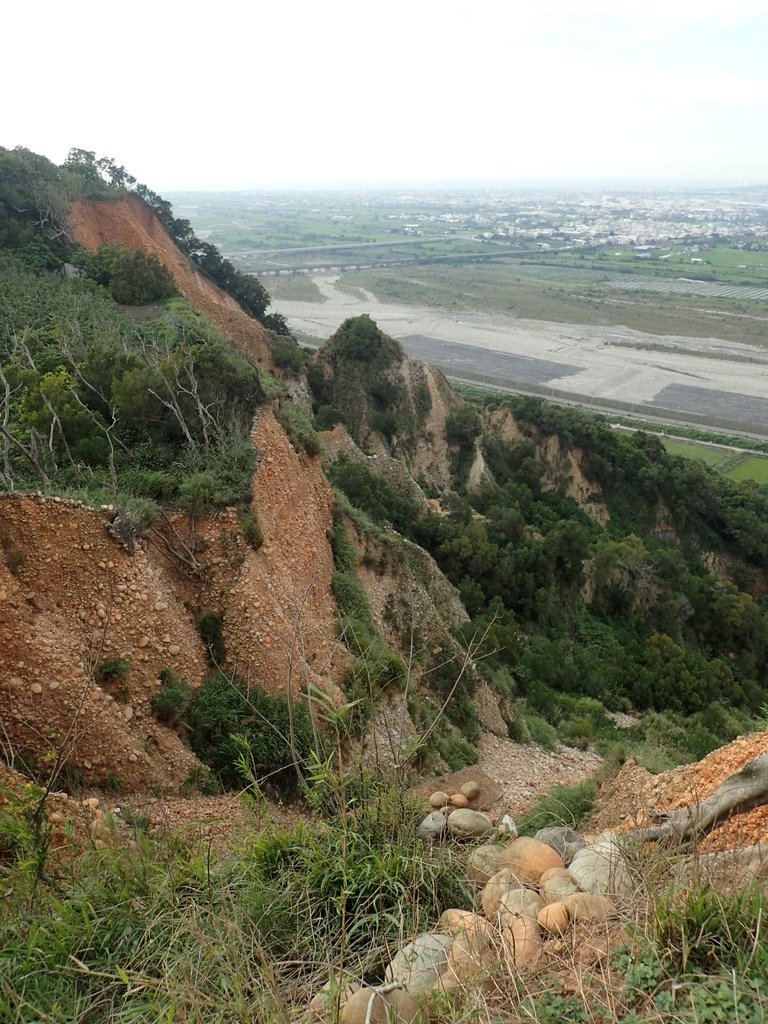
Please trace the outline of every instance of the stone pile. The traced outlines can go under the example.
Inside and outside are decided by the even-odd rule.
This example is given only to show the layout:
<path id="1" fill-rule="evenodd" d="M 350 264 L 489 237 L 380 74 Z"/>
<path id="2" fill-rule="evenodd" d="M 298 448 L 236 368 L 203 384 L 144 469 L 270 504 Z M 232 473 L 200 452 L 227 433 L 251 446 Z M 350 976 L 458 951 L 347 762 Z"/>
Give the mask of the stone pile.
<path id="1" fill-rule="evenodd" d="M 481 789 L 478 783 L 470 780 L 464 783 L 458 792 L 451 794 L 440 791 L 433 792 L 429 799 L 430 811 L 420 824 L 417 830 L 419 837 L 427 841 L 435 841 L 450 837 L 461 840 L 471 840 L 481 838 L 489 838 L 496 834 L 497 828 L 487 811 L 487 807 L 479 809 L 481 798 Z M 509 830 L 511 819 L 506 816 L 506 822 L 503 830 Z"/>
<path id="2" fill-rule="evenodd" d="M 427 1024 L 429 1002 L 439 993 L 457 994 L 489 987 L 500 974 L 519 974 L 545 965 L 548 954 L 559 955 L 569 934 L 574 940 L 599 933 L 604 953 L 621 930 L 621 911 L 632 891 L 631 877 L 621 842 L 609 832 L 591 842 L 567 827 L 553 826 L 540 830 L 535 837 L 518 837 L 506 843 L 498 840 L 474 846 L 467 859 L 467 875 L 478 887 L 478 910 L 448 909 L 439 917 L 434 930 L 416 936 L 396 954 L 386 969 L 384 983 L 378 986 L 350 985 L 333 997 L 329 986 L 313 998 L 302 1020 L 326 1024 L 367 1024 L 378 1021 L 400 1024 Z M 466 794 L 433 793 L 432 810 L 421 827 L 436 815 L 442 819 L 444 832 L 466 841 L 470 819 L 460 818 L 461 825 L 450 826 L 455 814 L 476 815 L 488 823 L 486 833 L 478 820 L 476 838 L 494 834 L 493 822 L 478 810 L 455 806 L 454 796 L 477 801 L 479 792 L 470 797 Z"/>

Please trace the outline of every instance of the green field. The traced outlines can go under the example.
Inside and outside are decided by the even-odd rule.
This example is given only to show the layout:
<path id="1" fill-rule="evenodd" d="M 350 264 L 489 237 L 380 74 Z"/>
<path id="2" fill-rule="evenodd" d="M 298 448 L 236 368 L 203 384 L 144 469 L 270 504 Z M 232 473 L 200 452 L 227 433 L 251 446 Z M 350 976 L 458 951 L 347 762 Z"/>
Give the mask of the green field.
<path id="1" fill-rule="evenodd" d="M 268 290 L 272 300 L 281 300 L 321 303 L 327 301 L 327 297 L 322 294 L 313 280 L 306 273 L 293 275 L 270 278 L 268 282 Z"/>
<path id="2" fill-rule="evenodd" d="M 752 480 L 760 484 L 768 484 L 768 457 L 686 441 L 664 438 L 663 443 L 669 454 L 701 460 L 712 468 L 733 480 Z"/>
<path id="3" fill-rule="evenodd" d="M 632 272 L 660 276 L 694 276 L 698 279 L 709 280 L 725 284 L 768 286 L 768 250 L 764 244 L 761 252 L 732 245 L 657 245 L 647 251 L 639 252 L 632 247 L 605 247 L 595 250 L 578 250 L 553 254 L 541 260 L 552 266 L 590 268 L 602 271 Z"/>

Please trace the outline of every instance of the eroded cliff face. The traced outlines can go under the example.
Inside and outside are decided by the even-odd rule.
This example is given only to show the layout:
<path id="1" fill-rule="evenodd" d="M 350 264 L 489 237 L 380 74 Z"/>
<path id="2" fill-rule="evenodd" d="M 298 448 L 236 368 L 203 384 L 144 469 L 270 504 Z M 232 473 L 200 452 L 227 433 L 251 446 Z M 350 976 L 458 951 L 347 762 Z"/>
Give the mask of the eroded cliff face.
<path id="1" fill-rule="evenodd" d="M 155 255 L 172 273 L 177 286 L 193 306 L 206 315 L 235 345 L 250 361 L 268 370 L 274 368 L 266 329 L 247 315 L 235 300 L 200 272 L 177 247 L 154 212 L 138 196 L 127 196 L 121 199 L 104 201 L 82 200 L 72 204 L 69 214 L 70 227 L 77 242 L 91 252 L 106 244 L 120 245 Z"/>
<path id="2" fill-rule="evenodd" d="M 196 689 L 212 671 L 197 629 L 196 615 L 205 610 L 221 613 L 228 668 L 245 682 L 298 699 L 311 683 L 341 697 L 330 681 L 341 677 L 349 655 L 336 639 L 337 608 L 330 585 L 334 569 L 329 540 L 332 495 L 317 460 L 297 455 L 271 411 L 264 410 L 258 420 L 253 439 L 262 457 L 254 478 L 253 503 L 265 539 L 261 549 L 253 550 L 244 540 L 235 509 L 196 523 L 193 543 L 185 517 L 173 518 L 163 530 L 192 548 L 199 569 L 194 573 L 165 550 L 158 533 L 139 543 L 131 556 L 107 530 L 115 511 L 89 509 L 75 503 L 32 496 L 0 497 L 0 715 L 5 753 L 40 769 L 63 749 L 71 767 L 88 784 L 120 781 L 128 790 L 182 783 L 198 762 L 174 731 L 157 722 L 150 703 L 160 688 L 160 671 L 168 668 Z M 105 661 L 123 659 L 130 668 L 124 677 L 99 681 Z"/>
<path id="3" fill-rule="evenodd" d="M 336 639 L 337 606 L 331 587 L 334 565 L 329 539 L 333 496 L 317 459 L 297 454 L 271 410 L 264 410 L 258 417 L 253 440 L 261 457 L 253 482 L 253 509 L 259 521 L 265 542 L 256 552 L 246 547 L 239 570 L 225 557 L 211 567 L 211 582 L 206 588 L 206 602 L 224 613 L 224 638 L 232 666 L 240 677 L 271 692 L 297 697 L 310 683 L 329 689 L 331 680 L 339 679 L 348 659 L 348 652 Z M 231 530 L 238 532 L 237 519 L 233 516 Z"/>
<path id="4" fill-rule="evenodd" d="M 585 452 L 580 448 L 564 449 L 557 436 L 546 437 L 530 436 L 522 431 L 512 412 L 505 406 L 493 412 L 490 418 L 491 427 L 503 442 L 513 447 L 526 441 L 534 443 L 537 457 L 546 467 L 542 482 L 544 489 L 555 490 L 562 488 L 566 495 L 573 498 L 587 515 L 600 526 L 606 526 L 610 519 L 610 513 L 602 498 L 599 485 L 589 480 L 584 471 Z"/>
<path id="5" fill-rule="evenodd" d="M 406 460 L 415 478 L 424 484 L 443 489 L 451 487 L 450 456 L 446 438 L 446 420 L 451 410 L 463 404 L 462 399 L 452 392 L 443 374 L 427 364 L 406 359 L 403 366 L 403 377 L 410 392 L 415 390 L 415 377 L 421 385 L 426 387 L 429 398 L 429 407 L 425 415 L 423 426 L 415 439 L 412 452 L 406 454 Z"/>
<path id="6" fill-rule="evenodd" d="M 59 750 L 65 752 L 67 764 L 87 783 L 119 781 L 129 788 L 182 782 L 196 762 L 173 731 L 158 724 L 149 704 L 160 685 L 158 675 L 168 667 L 195 687 L 203 681 L 208 663 L 193 619 L 179 599 L 172 575 L 140 544 L 131 557 L 106 529 L 115 513 L 88 509 L 73 503 L 36 497 L 5 496 L 0 507 L 4 543 L 0 563 L 0 701 L 4 746 L 8 756 L 43 770 Z M 126 676 L 100 682 L 100 666 L 112 659 L 122 659 L 130 666 Z"/>

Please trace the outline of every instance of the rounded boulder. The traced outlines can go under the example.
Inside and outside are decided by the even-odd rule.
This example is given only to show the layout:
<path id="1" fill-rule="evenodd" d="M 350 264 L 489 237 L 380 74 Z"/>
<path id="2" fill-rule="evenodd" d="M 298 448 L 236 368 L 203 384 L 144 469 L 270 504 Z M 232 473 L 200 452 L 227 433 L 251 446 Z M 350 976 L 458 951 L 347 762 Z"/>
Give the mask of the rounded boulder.
<path id="1" fill-rule="evenodd" d="M 556 935 L 564 935 L 569 925 L 570 917 L 569 912 L 565 903 L 561 902 L 556 902 L 547 905 L 540 910 L 536 920 L 543 931 Z"/>
<path id="2" fill-rule="evenodd" d="M 448 830 L 457 838 L 465 839 L 490 837 L 494 832 L 494 827 L 489 818 L 480 812 L 466 808 L 460 808 L 450 813 L 447 820 Z"/>
<path id="3" fill-rule="evenodd" d="M 461 786 L 461 793 L 470 801 L 478 799 L 482 790 L 476 781 L 469 780 Z"/>
<path id="4" fill-rule="evenodd" d="M 449 952 L 453 943 L 453 936 L 441 931 L 420 934 L 398 952 L 386 969 L 384 978 L 388 982 L 395 982 L 412 993 L 424 991 L 431 988 L 447 966 Z"/>
<path id="5" fill-rule="evenodd" d="M 563 868 L 555 868 L 544 872 L 540 879 L 539 890 L 547 903 L 559 902 L 580 890 L 568 870 Z"/>
<path id="6" fill-rule="evenodd" d="M 351 996 L 344 1005 L 339 1018 L 341 1024 L 416 1024 L 424 1019 L 417 1002 L 407 992 L 397 989 L 387 993 L 382 993 L 370 988 L 362 988 Z"/>
<path id="7" fill-rule="evenodd" d="M 467 863 L 467 874 L 470 879 L 484 884 L 504 867 L 503 861 L 508 847 L 500 844 L 493 843 L 480 846 L 472 850 Z"/>
<path id="8" fill-rule="evenodd" d="M 530 889 L 525 888 L 511 889 L 502 896 L 499 903 L 498 913 L 503 925 L 509 916 L 523 916 L 536 919 L 541 909 L 545 906 L 544 901 L 539 894 Z"/>
<path id="9" fill-rule="evenodd" d="M 518 878 L 525 884 L 537 886 L 544 872 L 553 868 L 564 868 L 562 858 L 547 844 L 535 839 L 527 837 L 518 837 L 507 846 L 501 867 L 509 867 Z"/>
<path id="10" fill-rule="evenodd" d="M 481 901 L 484 913 L 490 920 L 494 919 L 503 897 L 512 890 L 522 888 L 522 884 L 509 868 L 504 868 L 491 877 L 486 884 L 481 894 Z"/>
<path id="11" fill-rule="evenodd" d="M 446 829 L 446 819 L 444 814 L 440 811 L 432 811 L 420 823 L 417 830 L 418 836 L 426 841 L 436 841 L 442 836 Z"/>
<path id="12" fill-rule="evenodd" d="M 562 859 L 565 865 L 569 864 L 576 853 L 587 845 L 585 839 L 573 830 L 565 826 L 554 825 L 543 828 L 536 833 L 534 838 L 549 845 Z"/>

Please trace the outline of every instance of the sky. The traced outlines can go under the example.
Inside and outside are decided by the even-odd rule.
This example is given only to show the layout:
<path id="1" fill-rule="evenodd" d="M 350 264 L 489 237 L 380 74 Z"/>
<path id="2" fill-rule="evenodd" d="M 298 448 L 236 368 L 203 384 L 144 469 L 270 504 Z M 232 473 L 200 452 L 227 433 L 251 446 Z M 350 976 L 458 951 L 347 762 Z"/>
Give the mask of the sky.
<path id="1" fill-rule="evenodd" d="M 73 146 L 111 157 L 156 191 L 474 182 L 552 182 L 766 183 L 768 179 L 768 0 L 389 0 L 379 5 L 349 0 L 292 0 L 288 2 L 139 0 L 126 4 L 90 0 L 37 0 L 36 4 L 5 3 L 2 18 L 4 42 L 0 74 L 0 146 L 23 145 L 60 163 Z"/>

